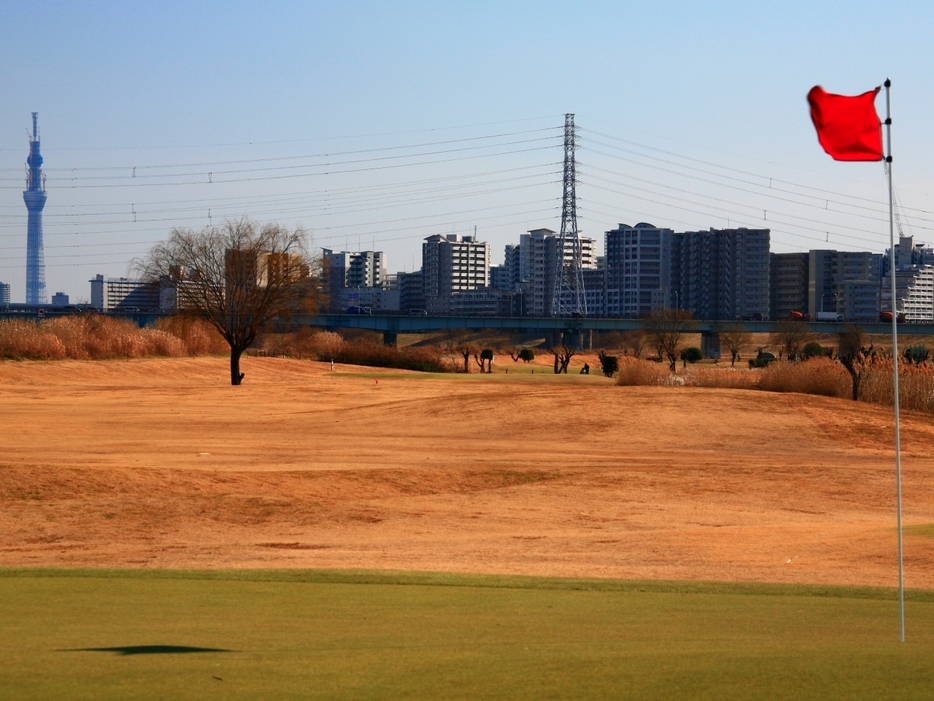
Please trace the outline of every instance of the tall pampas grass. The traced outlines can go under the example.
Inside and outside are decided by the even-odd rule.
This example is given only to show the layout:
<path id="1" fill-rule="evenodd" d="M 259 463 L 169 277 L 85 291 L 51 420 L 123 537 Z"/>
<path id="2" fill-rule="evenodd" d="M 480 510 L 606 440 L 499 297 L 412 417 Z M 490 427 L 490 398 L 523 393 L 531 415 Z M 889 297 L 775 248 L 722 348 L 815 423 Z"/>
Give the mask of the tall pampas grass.
<path id="1" fill-rule="evenodd" d="M 228 349 L 222 338 L 205 322 L 198 320 L 181 320 L 177 318 L 162 320 L 153 328 L 140 328 L 129 321 L 90 314 L 37 321 L 29 320 L 0 320 L 0 358 L 23 360 L 51 360 L 67 358 L 81 360 L 158 356 L 169 357 L 221 353 Z"/>
<path id="2" fill-rule="evenodd" d="M 802 362 L 774 362 L 762 370 L 734 370 L 714 367 L 692 368 L 676 374 L 669 373 L 667 368 L 660 364 L 629 357 L 620 358 L 620 369 L 616 384 L 623 386 L 679 386 L 760 390 L 764 391 L 800 393 L 847 399 L 852 398 L 852 380 L 843 365 L 825 357 L 815 358 Z M 934 363 L 914 364 L 899 362 L 900 406 L 907 410 L 934 414 Z M 874 356 L 866 361 L 862 374 L 859 401 L 892 407 L 894 394 L 892 358 Z"/>

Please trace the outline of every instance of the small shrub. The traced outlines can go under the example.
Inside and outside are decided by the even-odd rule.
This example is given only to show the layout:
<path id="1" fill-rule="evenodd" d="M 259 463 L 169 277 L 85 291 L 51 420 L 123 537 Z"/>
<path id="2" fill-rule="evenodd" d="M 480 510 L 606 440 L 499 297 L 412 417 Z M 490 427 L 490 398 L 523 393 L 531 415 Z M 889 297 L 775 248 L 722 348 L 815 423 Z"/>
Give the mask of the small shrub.
<path id="1" fill-rule="evenodd" d="M 611 378 L 619 369 L 619 358 L 616 356 L 608 355 L 603 351 L 599 351 L 598 356 L 601 365 L 601 369 L 605 377 Z"/>
<path id="2" fill-rule="evenodd" d="M 813 341 L 806 344 L 803 348 L 801 352 L 803 359 L 808 359 L 825 356 L 829 356 L 828 349 L 825 348 L 818 343 Z"/>
<path id="3" fill-rule="evenodd" d="M 681 351 L 680 356 L 682 360 L 693 364 L 703 359 L 704 358 L 703 353 L 698 347 L 690 347 Z"/>
<path id="4" fill-rule="evenodd" d="M 535 352 L 530 348 L 522 348 L 518 354 L 518 358 L 526 363 L 531 362 L 535 357 Z"/>
<path id="5" fill-rule="evenodd" d="M 918 365 L 926 362 L 929 358 L 930 354 L 927 348 L 923 345 L 918 345 L 916 346 L 908 347 L 904 352 L 905 359 L 910 363 Z"/>

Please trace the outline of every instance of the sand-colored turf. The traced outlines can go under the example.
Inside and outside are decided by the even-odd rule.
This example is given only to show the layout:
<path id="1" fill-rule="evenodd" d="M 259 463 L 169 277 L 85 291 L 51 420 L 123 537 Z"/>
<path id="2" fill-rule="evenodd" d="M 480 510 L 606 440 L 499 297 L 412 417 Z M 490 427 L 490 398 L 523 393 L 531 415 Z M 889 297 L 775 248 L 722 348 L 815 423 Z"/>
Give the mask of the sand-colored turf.
<path id="1" fill-rule="evenodd" d="M 621 388 L 598 375 L 425 375 L 354 368 L 272 358 L 247 358 L 243 387 L 227 386 L 225 358 L 0 363 L 0 566 L 355 568 L 571 576 L 896 585 L 896 553 L 891 411 L 836 399 L 746 391 L 675 388 Z M 930 458 L 934 419 L 907 415 L 903 427 L 906 585 L 934 588 L 934 459 Z"/>

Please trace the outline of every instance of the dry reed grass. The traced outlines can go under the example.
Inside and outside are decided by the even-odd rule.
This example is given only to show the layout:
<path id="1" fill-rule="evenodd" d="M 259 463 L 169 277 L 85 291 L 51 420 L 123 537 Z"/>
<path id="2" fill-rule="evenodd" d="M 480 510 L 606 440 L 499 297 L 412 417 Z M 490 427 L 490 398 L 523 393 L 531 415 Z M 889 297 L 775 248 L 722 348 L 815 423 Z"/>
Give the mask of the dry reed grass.
<path id="1" fill-rule="evenodd" d="M 670 374 L 667 367 L 661 364 L 628 356 L 619 358 L 619 367 L 616 384 L 620 386 L 631 386 L 664 385 L 669 384 Z"/>
<path id="2" fill-rule="evenodd" d="M 308 358 L 325 362 L 337 359 L 344 347 L 345 342 L 342 336 L 335 332 L 319 331 L 306 328 L 287 334 L 276 334 L 263 337 L 260 345 L 262 349 L 300 358 Z"/>
<path id="3" fill-rule="evenodd" d="M 913 365 L 903 362 L 899 362 L 899 391 L 900 407 L 909 410 L 934 414 L 934 367 L 930 364 Z M 866 368 L 861 382 L 860 397 L 862 401 L 891 406 L 893 402 L 894 392 L 892 358 L 873 358 Z"/>
<path id="4" fill-rule="evenodd" d="M 683 386 L 740 389 L 754 389 L 773 392 L 791 392 L 849 399 L 852 395 L 852 380 L 845 367 L 827 357 L 815 358 L 802 362 L 773 362 L 767 368 L 759 370 L 735 370 L 728 368 L 692 368 L 677 374 L 672 374 L 661 364 L 624 356 L 621 360 L 617 384 L 621 386 L 653 385 L 660 386 Z M 901 362 L 899 366 L 900 406 L 907 410 L 934 414 L 934 364 L 913 365 Z M 891 358 L 874 357 L 864 366 L 860 388 L 860 401 L 887 406 L 893 405 L 893 371 Z"/>
<path id="5" fill-rule="evenodd" d="M 185 354 L 190 356 L 205 355 L 216 355 L 229 353 L 230 349 L 228 344 L 212 325 L 200 318 L 181 315 L 175 315 L 167 317 L 156 322 L 155 328 L 166 332 L 178 338 L 183 342 L 185 349 Z"/>
<path id="6" fill-rule="evenodd" d="M 221 338 L 205 322 L 197 320 L 177 321 L 152 328 L 140 328 L 131 322 L 95 315 L 83 315 L 57 318 L 38 322 L 30 320 L 0 320 L 0 358 L 21 360 L 90 359 L 129 358 L 152 356 L 172 357 L 224 352 L 228 348 Z"/>
<path id="7" fill-rule="evenodd" d="M 690 386 L 737 389 L 755 389 L 758 382 L 758 376 L 755 372 L 741 368 L 721 367 L 712 368 L 708 367 L 691 368 L 687 382 Z"/>
<path id="8" fill-rule="evenodd" d="M 846 370 L 838 363 L 824 357 L 820 357 L 797 363 L 783 362 L 773 362 L 761 371 L 757 387 L 761 390 L 775 392 L 792 392 L 832 397 L 847 398 L 851 396 L 851 380 Z"/>

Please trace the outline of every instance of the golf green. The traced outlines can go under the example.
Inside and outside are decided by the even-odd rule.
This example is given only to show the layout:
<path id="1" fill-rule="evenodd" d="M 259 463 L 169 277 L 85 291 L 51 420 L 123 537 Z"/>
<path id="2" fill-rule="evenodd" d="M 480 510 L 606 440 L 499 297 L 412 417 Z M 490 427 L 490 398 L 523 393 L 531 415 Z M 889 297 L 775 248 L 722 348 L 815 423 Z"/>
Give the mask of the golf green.
<path id="1" fill-rule="evenodd" d="M 0 569 L 0 699 L 617 699 L 934 699 L 934 593 L 912 591 L 907 604 L 907 643 L 898 643 L 897 603 L 892 590 L 738 584 L 707 584 L 324 571 L 231 571 L 221 572 Z"/>

